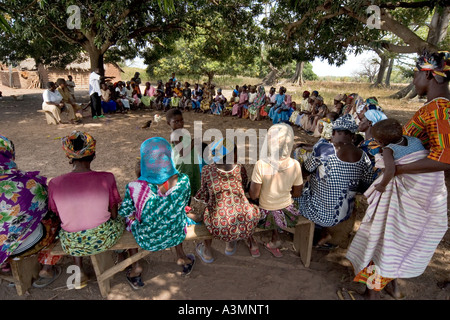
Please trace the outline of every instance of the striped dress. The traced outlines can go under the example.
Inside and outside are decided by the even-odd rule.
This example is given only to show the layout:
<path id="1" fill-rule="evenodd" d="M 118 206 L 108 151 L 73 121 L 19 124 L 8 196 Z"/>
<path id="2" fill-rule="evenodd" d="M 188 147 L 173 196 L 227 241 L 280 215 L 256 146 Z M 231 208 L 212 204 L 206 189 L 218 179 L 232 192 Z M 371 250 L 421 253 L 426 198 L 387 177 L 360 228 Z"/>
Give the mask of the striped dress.
<path id="1" fill-rule="evenodd" d="M 395 176 L 387 186 L 385 192 L 380 193 L 373 188 L 382 179 L 381 175 L 364 194 L 367 198 L 369 205 L 360 227 L 355 236 L 349 248 L 346 256 L 353 265 L 356 275 L 368 266 L 373 263 L 378 275 L 387 278 L 406 278 L 417 277 L 424 272 L 434 253 L 437 246 L 447 230 L 447 192 L 445 181 L 444 172 L 437 172 L 418 174 L 406 174 Z M 404 156 L 395 161 L 396 165 L 407 164 L 427 157 L 429 151 L 421 150 Z M 377 155 L 377 167 L 384 167 L 381 155 Z"/>

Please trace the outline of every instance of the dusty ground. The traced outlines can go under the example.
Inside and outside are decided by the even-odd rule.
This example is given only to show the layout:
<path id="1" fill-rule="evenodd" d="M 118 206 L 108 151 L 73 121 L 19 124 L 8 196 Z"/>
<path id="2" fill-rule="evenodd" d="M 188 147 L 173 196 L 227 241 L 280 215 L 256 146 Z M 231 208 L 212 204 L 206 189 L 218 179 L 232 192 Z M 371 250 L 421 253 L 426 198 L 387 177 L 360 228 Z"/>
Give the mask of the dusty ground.
<path id="1" fill-rule="evenodd" d="M 107 299 L 114 300 L 333 300 L 338 299 L 337 290 L 342 287 L 362 292 L 365 286 L 352 282 L 353 273 L 345 256 L 349 232 L 356 230 L 359 220 L 364 212 L 364 200 L 353 220 L 335 228 L 335 240 L 341 247 L 332 253 L 313 250 L 311 268 L 305 268 L 292 249 L 292 235 L 283 234 L 283 258 L 275 258 L 261 247 L 261 257 L 255 259 L 251 257 L 244 243 L 239 243 L 237 253 L 231 257 L 225 256 L 223 243 L 214 240 L 213 245 L 216 261 L 208 265 L 198 259 L 192 274 L 186 280 L 178 275 L 179 268 L 174 262 L 174 253 L 169 250 L 152 254 L 145 259 L 143 278 L 146 285 L 142 291 L 135 291 L 127 284 L 124 274 L 117 274 L 113 279 L 111 292 Z M 41 109 L 42 90 L 12 90 L 5 87 L 0 87 L 4 97 L 0 102 L 0 133 L 13 140 L 17 150 L 17 164 L 22 170 L 37 171 L 50 179 L 71 169 L 61 149 L 59 138 L 75 129 L 90 132 L 97 141 L 97 156 L 93 163 L 93 169 L 114 172 L 122 197 L 126 183 L 134 179 L 134 165 L 139 153 L 139 145 L 146 139 L 153 136 L 169 137 L 170 130 L 164 121 L 147 129 L 140 128 L 144 122 L 152 118 L 156 112 L 146 110 L 132 112 L 125 115 L 117 114 L 98 121 L 91 120 L 89 110 L 85 111 L 82 125 L 47 125 L 43 114 L 36 111 Z M 450 299 L 450 289 L 442 290 L 437 286 L 437 282 L 450 279 L 450 231 L 436 250 L 432 261 L 422 276 L 412 279 L 403 279 L 399 281 L 408 299 L 421 300 Z M 66 256 L 62 261 L 63 275 L 55 282 L 45 289 L 31 288 L 26 296 L 18 297 L 14 288 L 3 281 L 0 285 L 0 300 L 102 300 L 92 269 L 87 260 L 87 269 L 93 276 L 88 286 L 81 290 L 68 290 L 65 284 L 69 275 L 65 271 L 72 261 Z M 228 128 L 269 128 L 269 121 L 256 122 L 228 117 L 220 118 L 216 116 L 185 113 L 186 128 L 193 134 L 193 120 L 203 120 L 203 129 L 218 128 L 223 132 Z M 417 102 L 405 103 L 402 108 L 390 109 L 385 105 L 386 113 L 405 122 L 422 103 Z M 314 139 L 295 129 L 298 142 L 314 142 Z M 86 91 L 78 91 L 77 96 L 78 101 L 87 102 L 88 98 Z M 185 242 L 185 252 L 195 252 L 195 243 Z M 266 242 L 271 234 L 263 233 L 257 236 L 259 241 Z M 17 101 L 11 96 L 24 94 L 23 101 Z M 252 173 L 252 165 L 247 165 L 248 173 Z M 390 296 L 383 294 L 383 299 L 390 300 Z"/>

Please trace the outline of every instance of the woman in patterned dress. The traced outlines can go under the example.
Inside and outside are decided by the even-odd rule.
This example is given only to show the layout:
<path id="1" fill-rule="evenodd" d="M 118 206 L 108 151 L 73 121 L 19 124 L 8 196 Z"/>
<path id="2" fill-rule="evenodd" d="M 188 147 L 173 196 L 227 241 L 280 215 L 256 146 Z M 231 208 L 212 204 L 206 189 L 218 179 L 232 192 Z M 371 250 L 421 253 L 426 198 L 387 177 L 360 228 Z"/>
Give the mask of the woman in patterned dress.
<path id="1" fill-rule="evenodd" d="M 38 253 L 38 261 L 44 266 L 39 273 L 39 278 L 32 285 L 41 288 L 50 284 L 61 274 L 61 268 L 55 265 L 62 256 L 54 256 L 49 253 L 48 246 L 55 240 L 60 224 L 59 220 L 53 213 L 48 212 L 47 201 L 47 189 L 46 178 L 39 175 L 39 172 L 26 172 L 18 169 L 15 160 L 15 151 L 13 142 L 0 134 L 0 263 L 3 272 L 10 272 L 9 260 L 18 257 L 25 257 Z"/>
<path id="2" fill-rule="evenodd" d="M 124 198 L 118 214 L 126 218 L 127 230 L 131 231 L 140 247 L 145 250 L 152 251 L 160 251 L 168 248 L 175 247 L 177 258 L 177 264 L 183 266 L 183 275 L 188 275 L 192 270 L 195 260 L 195 256 L 191 254 L 185 255 L 182 244 L 186 236 L 187 216 L 185 212 L 185 208 L 190 198 L 190 185 L 188 175 L 177 172 L 173 159 L 173 153 L 169 142 L 160 137 L 153 137 L 143 142 L 140 149 L 141 158 L 140 163 L 140 178 L 127 184 Z M 127 280 L 134 289 L 139 289 L 144 286 L 141 277 L 142 268 L 137 261 L 127 273 Z M 130 251 L 131 255 L 138 253 L 136 248 Z"/>
<path id="3" fill-rule="evenodd" d="M 222 139 L 213 145 L 212 149 L 213 163 L 202 168 L 202 180 L 201 187 L 194 198 L 206 204 L 203 219 L 205 225 L 214 238 L 221 240 L 226 242 L 225 255 L 232 255 L 235 253 L 238 240 L 254 241 L 252 237 L 252 233 L 258 222 L 260 217 L 259 210 L 257 206 L 250 204 L 245 194 L 245 188 L 247 184 L 247 174 L 244 166 L 236 163 L 236 147 L 232 141 Z M 211 246 L 212 240 L 207 240 L 197 245 L 197 252 L 204 262 L 209 263 L 214 261 L 211 250 Z"/>
<path id="4" fill-rule="evenodd" d="M 326 248 L 331 237 L 323 228 L 332 227 L 349 218 L 353 211 L 356 193 L 362 189 L 366 189 L 373 182 L 372 166 L 368 155 L 353 145 L 353 138 L 358 126 L 350 115 L 339 117 L 333 124 L 333 132 L 331 142 L 321 138 L 314 146 L 312 154 L 304 163 L 304 167 L 310 175 L 309 181 L 305 185 L 302 195 L 295 200 L 302 215 L 316 224 L 323 234 L 317 245 Z"/>

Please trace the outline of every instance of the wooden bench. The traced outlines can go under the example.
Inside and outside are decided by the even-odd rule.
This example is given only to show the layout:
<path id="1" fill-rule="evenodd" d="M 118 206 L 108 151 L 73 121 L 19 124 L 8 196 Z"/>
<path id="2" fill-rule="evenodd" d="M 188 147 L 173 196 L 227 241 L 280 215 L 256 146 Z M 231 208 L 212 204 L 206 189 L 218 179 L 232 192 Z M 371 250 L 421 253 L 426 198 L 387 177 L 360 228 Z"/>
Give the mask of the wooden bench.
<path id="1" fill-rule="evenodd" d="M 90 256 L 100 291 L 102 297 L 106 298 L 110 290 L 110 281 L 113 276 L 118 273 L 124 271 L 127 267 L 150 254 L 152 252 L 140 249 L 133 236 L 130 232 L 125 231 L 119 241 L 107 251 L 94 255 Z M 293 243 L 295 251 L 298 253 L 305 267 L 308 268 L 310 264 L 314 231 L 314 223 L 301 216 L 295 228 L 289 228 L 285 230 L 294 234 Z M 15 283 L 18 295 L 23 295 L 31 285 L 32 279 L 37 277 L 40 267 L 36 256 L 22 260 L 12 261 L 13 276 L 6 279 Z M 206 228 L 204 224 L 193 225 L 188 227 L 185 241 L 200 241 L 213 238 Z M 114 260 L 113 250 L 120 250 L 135 249 L 139 249 L 138 253 L 116 264 Z M 66 255 L 61 246 L 60 242 L 56 241 L 51 249 L 52 255 Z M 256 228 L 255 233 L 263 232 L 268 230 Z"/>

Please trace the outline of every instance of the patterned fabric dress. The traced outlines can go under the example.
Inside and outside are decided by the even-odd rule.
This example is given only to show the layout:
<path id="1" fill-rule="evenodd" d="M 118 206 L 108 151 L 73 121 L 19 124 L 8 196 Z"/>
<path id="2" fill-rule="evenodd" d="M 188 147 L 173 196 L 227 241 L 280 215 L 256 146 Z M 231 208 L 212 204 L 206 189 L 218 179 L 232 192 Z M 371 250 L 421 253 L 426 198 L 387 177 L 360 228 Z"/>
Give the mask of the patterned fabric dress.
<path id="1" fill-rule="evenodd" d="M 3 263 L 38 226 L 47 212 L 47 191 L 46 178 L 38 175 L 38 172 L 25 172 L 17 169 L 14 159 L 14 150 L 11 143 L 7 138 L 0 136 L 0 263 Z"/>
<path id="2" fill-rule="evenodd" d="M 39 227 L 41 222 L 43 227 L 46 231 L 38 243 L 21 254 L 24 255 L 32 250 L 34 254 L 39 251 L 54 240 L 59 225 L 57 220 L 54 224 L 52 219 L 47 216 L 48 209 L 47 204 L 47 191 L 46 178 L 38 175 L 40 172 L 27 172 L 18 170 L 14 161 L 15 155 L 13 145 L 7 138 L 0 135 L 0 264 L 4 263 L 8 258 L 13 256 L 15 250 Z M 38 258 L 41 263 L 45 262 L 48 257 L 48 254 L 40 253 Z M 55 264 L 59 260 L 60 256 L 55 256 L 54 263 L 47 262 L 47 264 Z"/>
<path id="3" fill-rule="evenodd" d="M 450 100 L 443 98 L 436 98 L 426 104 L 418 110 L 409 122 L 405 125 L 403 130 L 405 135 L 417 137 L 421 140 L 426 149 L 430 150 L 428 158 L 444 163 L 450 164 Z"/>
<path id="4" fill-rule="evenodd" d="M 386 281 L 380 281 L 375 289 L 380 291 L 387 283 L 386 278 L 392 279 L 417 277 L 423 273 L 431 259 L 438 245 L 447 231 L 447 192 L 444 171 L 415 174 L 404 174 L 395 176 L 386 187 L 386 191 L 382 193 L 375 191 L 374 186 L 382 179 L 381 175 L 364 194 L 368 200 L 369 206 L 358 230 L 349 248 L 346 256 L 352 264 L 357 275 L 355 281 L 363 282 L 375 274 Z M 414 162 L 424 158 L 428 155 L 428 150 L 417 150 L 412 141 L 409 155 L 399 152 L 396 158 L 394 150 L 395 165 L 402 165 Z M 378 167 L 384 168 L 383 158 L 378 154 L 376 163 Z M 367 269 L 373 264 L 372 270 Z M 398 149 L 405 148 L 400 145 Z"/>
<path id="5" fill-rule="evenodd" d="M 0 167 L 0 263 L 3 263 L 26 238 L 36 229 L 47 212 L 47 193 L 46 178 L 39 176 L 37 172 L 24 172 L 16 169 L 4 170 L 5 167 Z"/>
<path id="6" fill-rule="evenodd" d="M 195 199 L 207 203 L 204 214 L 204 223 L 208 230 L 215 238 L 228 242 L 238 240 L 246 239 L 250 237 L 260 218 L 260 213 L 258 207 L 249 203 L 243 188 L 247 183 L 248 177 L 245 169 L 242 165 L 237 165 L 230 171 L 225 171 L 218 169 L 215 163 L 204 167 L 202 171 L 202 185 L 200 189 L 196 194 Z"/>
<path id="7" fill-rule="evenodd" d="M 347 219 L 353 211 L 356 193 L 361 183 L 368 185 L 372 183 L 373 179 L 371 163 L 367 155 L 363 153 L 361 159 L 357 162 L 352 163 L 343 161 L 338 158 L 333 144 L 324 139 L 320 139 L 314 147 L 312 155 L 305 161 L 304 166 L 311 174 L 309 182 L 306 183 L 301 197 L 294 199 L 298 205 L 301 214 L 318 225 L 324 227 L 331 227 Z"/>
<path id="8" fill-rule="evenodd" d="M 125 218 L 127 223 L 127 230 L 131 231 L 140 247 L 145 250 L 154 251 L 158 251 L 178 245 L 185 239 L 186 233 L 187 217 L 185 213 L 185 209 L 190 197 L 190 184 L 187 175 L 180 173 L 176 185 L 164 194 L 161 193 L 157 185 L 140 180 L 135 180 L 127 185 L 124 199 L 118 213 Z"/>

